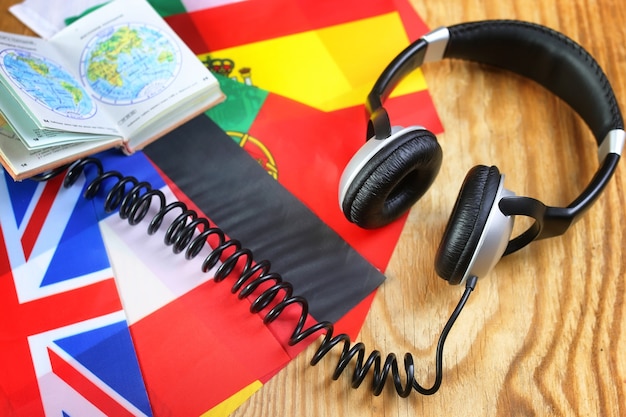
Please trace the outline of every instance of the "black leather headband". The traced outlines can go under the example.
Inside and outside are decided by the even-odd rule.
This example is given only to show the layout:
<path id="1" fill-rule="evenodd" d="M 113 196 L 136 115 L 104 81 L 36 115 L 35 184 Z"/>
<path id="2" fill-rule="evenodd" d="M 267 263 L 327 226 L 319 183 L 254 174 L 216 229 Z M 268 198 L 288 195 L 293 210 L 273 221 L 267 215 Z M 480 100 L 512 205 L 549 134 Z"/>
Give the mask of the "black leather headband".
<path id="1" fill-rule="evenodd" d="M 593 57 L 579 45 L 562 34 L 541 26 L 524 22 L 498 21 L 487 23 L 483 22 L 469 23 L 450 27 L 450 38 L 444 57 L 472 60 L 506 69 L 536 81 L 569 104 L 589 126 L 599 145 L 610 130 L 623 129 L 623 120 L 615 96 L 607 78 Z"/>
<path id="2" fill-rule="evenodd" d="M 491 65 L 511 71 L 536 81 L 569 104 L 589 126 L 598 144 L 604 139 L 609 131 L 624 128 L 623 120 L 614 93 L 606 76 L 593 57 L 579 45 L 564 35 L 549 28 L 527 22 L 508 20 L 496 20 L 465 23 L 449 27 L 449 38 L 443 57 L 463 59 Z M 399 54 L 388 66 L 379 78 L 368 97 L 367 107 L 372 115 L 382 107 L 382 102 L 395 87 L 400 80 L 423 64 L 428 43 L 423 37 L 412 44 Z"/>
<path id="3" fill-rule="evenodd" d="M 600 149 L 601 165 L 591 182 L 575 200 L 566 207 L 549 207 L 538 201 L 527 197 L 509 197 L 501 200 L 500 209 L 507 215 L 523 215 L 535 218 L 535 224 L 520 236 L 511 241 L 506 253 L 514 252 L 534 240 L 560 235 L 589 208 L 604 188 L 617 166 L 625 138 L 623 118 L 613 91 L 605 74 L 592 56 L 579 45 L 564 35 L 551 29 L 532 23 L 513 20 L 494 20 L 459 24 L 432 32 L 408 46 L 389 64 L 376 82 L 367 98 L 366 107 L 370 116 L 367 138 L 375 137 L 382 140 L 391 134 L 391 123 L 382 103 L 402 79 L 425 62 L 447 58 L 455 58 L 473 61 L 505 69 L 534 80 L 562 99 L 574 109 L 590 128 Z"/>

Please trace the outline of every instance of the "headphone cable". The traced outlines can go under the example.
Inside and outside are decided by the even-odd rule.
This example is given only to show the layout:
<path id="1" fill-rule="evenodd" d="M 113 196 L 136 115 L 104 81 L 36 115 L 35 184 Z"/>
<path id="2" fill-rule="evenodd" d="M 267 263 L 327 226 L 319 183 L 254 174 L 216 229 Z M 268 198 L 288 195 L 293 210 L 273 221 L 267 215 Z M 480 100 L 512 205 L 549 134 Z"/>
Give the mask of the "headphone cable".
<path id="1" fill-rule="evenodd" d="M 303 296 L 294 295 L 295 289 L 277 273 L 272 271 L 268 260 L 255 261 L 252 251 L 242 246 L 239 241 L 227 237 L 225 233 L 206 218 L 179 201 L 169 203 L 161 190 L 155 189 L 148 183 L 115 171 L 104 171 L 101 161 L 91 157 L 73 163 L 65 173 L 64 188 L 72 186 L 88 165 L 95 170 L 95 178 L 88 180 L 84 190 L 84 197 L 92 200 L 100 191 L 105 195 L 103 203 L 106 212 L 119 211 L 119 216 L 133 226 L 145 219 L 149 224 L 147 234 L 152 235 L 161 227 L 165 214 L 179 212 L 178 216 L 166 225 L 165 244 L 172 247 L 174 253 L 184 252 L 186 259 L 195 258 L 210 240 L 217 241 L 202 263 L 202 272 L 207 273 L 217 266 L 213 279 L 216 284 L 230 277 L 234 280 L 231 291 L 239 300 L 251 299 L 250 312 L 254 314 L 266 312 L 262 322 L 268 324 L 274 321 L 291 305 L 300 305 L 300 313 L 288 342 L 292 346 L 322 332 L 324 336 L 310 362 L 313 366 L 338 345 L 343 345 L 332 378 L 336 381 L 353 359 L 355 359 L 351 387 L 358 388 L 371 370 L 373 375 L 372 390 L 374 395 L 380 395 L 389 376 L 399 397 L 408 397 L 413 389 L 423 395 L 432 395 L 439 390 L 443 377 L 443 349 L 448 334 L 467 302 L 478 281 L 476 275 L 466 278 L 465 290 L 443 329 L 437 343 L 435 380 L 431 388 L 423 388 L 414 377 L 414 358 L 408 351 L 404 357 L 405 383 L 403 383 L 395 353 L 388 354 L 382 365 L 382 354 L 374 349 L 365 360 L 366 348 L 362 342 L 353 344 L 346 333 L 334 335 L 334 324 L 328 321 L 317 322 L 306 329 L 309 308 L 307 300 Z M 61 173 L 60 169 L 51 173 L 35 177 L 39 181 L 46 181 Z M 148 215 L 150 207 L 157 209 L 157 215 Z"/>

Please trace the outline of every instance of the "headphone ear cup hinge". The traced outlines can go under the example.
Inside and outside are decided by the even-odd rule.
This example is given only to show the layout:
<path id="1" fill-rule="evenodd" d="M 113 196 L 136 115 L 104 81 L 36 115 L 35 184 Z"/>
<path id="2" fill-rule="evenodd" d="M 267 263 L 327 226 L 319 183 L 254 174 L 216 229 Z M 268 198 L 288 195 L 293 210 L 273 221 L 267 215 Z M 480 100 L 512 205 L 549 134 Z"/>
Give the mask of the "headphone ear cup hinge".
<path id="1" fill-rule="evenodd" d="M 548 206 L 536 199 L 522 196 L 512 196 L 501 199 L 499 203 L 500 210 L 505 214 L 511 216 L 525 216 L 534 219 L 533 224 L 525 231 L 510 241 L 504 254 L 507 255 L 515 252 L 525 247 L 533 241 L 558 236 L 564 234 L 577 218 L 574 209 Z"/>
<path id="2" fill-rule="evenodd" d="M 370 114 L 370 117 L 368 122 L 366 135 L 366 140 L 369 140 L 373 138 L 381 140 L 388 138 L 392 135 L 392 130 L 390 120 L 387 112 L 384 107 L 379 107 Z"/>

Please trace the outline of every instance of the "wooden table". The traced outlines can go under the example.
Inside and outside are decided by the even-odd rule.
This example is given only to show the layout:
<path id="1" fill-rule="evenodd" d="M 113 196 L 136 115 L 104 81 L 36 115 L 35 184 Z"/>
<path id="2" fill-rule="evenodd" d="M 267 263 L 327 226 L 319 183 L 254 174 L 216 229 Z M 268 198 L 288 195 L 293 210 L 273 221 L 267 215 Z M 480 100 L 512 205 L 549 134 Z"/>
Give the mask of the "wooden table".
<path id="1" fill-rule="evenodd" d="M 308 349 L 233 415 L 238 416 L 434 416 L 524 416 L 531 415 L 626 416 L 626 223 L 623 209 L 626 205 L 626 167 L 622 166 L 596 205 L 563 237 L 536 242 L 520 252 L 502 260 L 490 275 L 482 279 L 447 342 L 444 358 L 445 370 L 442 389 L 432 397 L 415 395 L 403 400 L 390 390 L 375 398 L 365 386 L 353 391 L 348 374 L 333 382 L 331 376 L 335 363 L 329 357 L 315 367 L 307 365 L 315 349 Z M 388 279 L 377 294 L 359 339 L 369 348 L 402 355 L 408 350 L 416 356 L 419 382 L 430 385 L 434 374 L 434 349 L 439 332 L 458 299 L 460 288 L 451 287 L 433 272 L 434 253 L 466 171 L 476 164 L 496 164 L 506 176 L 507 187 L 522 195 L 536 197 L 549 204 L 566 205 L 575 197 L 598 167 L 595 144 L 587 128 L 569 108 L 540 87 L 524 79 L 487 68 L 455 61 L 426 65 L 423 71 L 446 131 L 438 137 L 445 155 L 442 170 L 430 192 L 412 211 L 386 274 Z M 626 7 L 623 0 L 512 1 L 490 0 L 412 0 L 413 6 L 431 28 L 479 19 L 514 18 L 540 23 L 565 33 L 588 49 L 608 74 L 622 109 L 626 109 Z"/>
<path id="2" fill-rule="evenodd" d="M 429 416 L 470 415 L 474 416 L 549 415 L 626 416 L 626 278 L 624 210 L 626 203 L 626 169 L 623 164 L 597 203 L 565 236 L 538 242 L 501 261 L 490 275 L 482 279 L 450 336 L 444 354 L 444 380 L 440 392 L 427 398 L 416 394 L 402 400 L 390 389 L 375 398 L 367 388 L 351 389 L 347 374 L 334 382 L 330 378 L 335 362 L 329 357 L 315 367 L 307 365 L 315 346 L 310 347 L 233 414 L 237 416 Z M 433 267 L 434 253 L 466 171 L 476 164 L 496 164 L 505 175 L 507 188 L 553 205 L 567 205 L 589 181 L 597 166 L 596 148 L 588 129 L 568 107 L 536 84 L 489 68 L 458 62 L 443 62 L 423 68 L 446 132 L 438 136 L 444 151 L 444 164 L 433 188 L 412 211 L 387 272 L 388 280 L 379 290 L 359 338 L 371 349 L 400 354 L 410 350 L 416 357 L 418 381 L 430 386 L 434 373 L 434 347 L 439 333 L 462 290 L 451 286 L 436 276 Z M 622 0 L 513 1 L 489 0 L 410 0 L 430 27 L 480 19 L 513 18 L 541 23 L 565 33 L 588 49 L 608 74 L 622 109 L 626 109 L 626 7 Z M 0 0 L 0 28 L 6 32 L 31 33 L 5 9 L 16 0 Z"/>

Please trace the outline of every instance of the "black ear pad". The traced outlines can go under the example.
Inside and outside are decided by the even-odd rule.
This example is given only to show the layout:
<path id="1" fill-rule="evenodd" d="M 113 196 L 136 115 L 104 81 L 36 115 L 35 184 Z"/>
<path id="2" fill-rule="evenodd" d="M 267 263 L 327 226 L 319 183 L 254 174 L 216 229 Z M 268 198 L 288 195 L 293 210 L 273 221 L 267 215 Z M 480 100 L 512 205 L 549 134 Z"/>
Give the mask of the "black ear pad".
<path id="1" fill-rule="evenodd" d="M 385 147 L 375 154 L 357 174 L 347 190 L 342 205 L 342 209 L 348 220 L 364 228 L 374 228 L 383 226 L 395 220 L 411 207 L 427 190 L 433 182 L 440 168 L 442 159 L 442 150 L 435 137 L 431 132 L 422 129 L 401 135 L 393 145 Z"/>
<path id="2" fill-rule="evenodd" d="M 451 284 L 459 284 L 462 280 L 478 246 L 479 241 L 497 194 L 501 177 L 498 168 L 494 166 L 488 167 L 480 165 L 473 168 L 468 172 L 456 201 L 437 252 L 435 263 L 436 272 Z"/>

